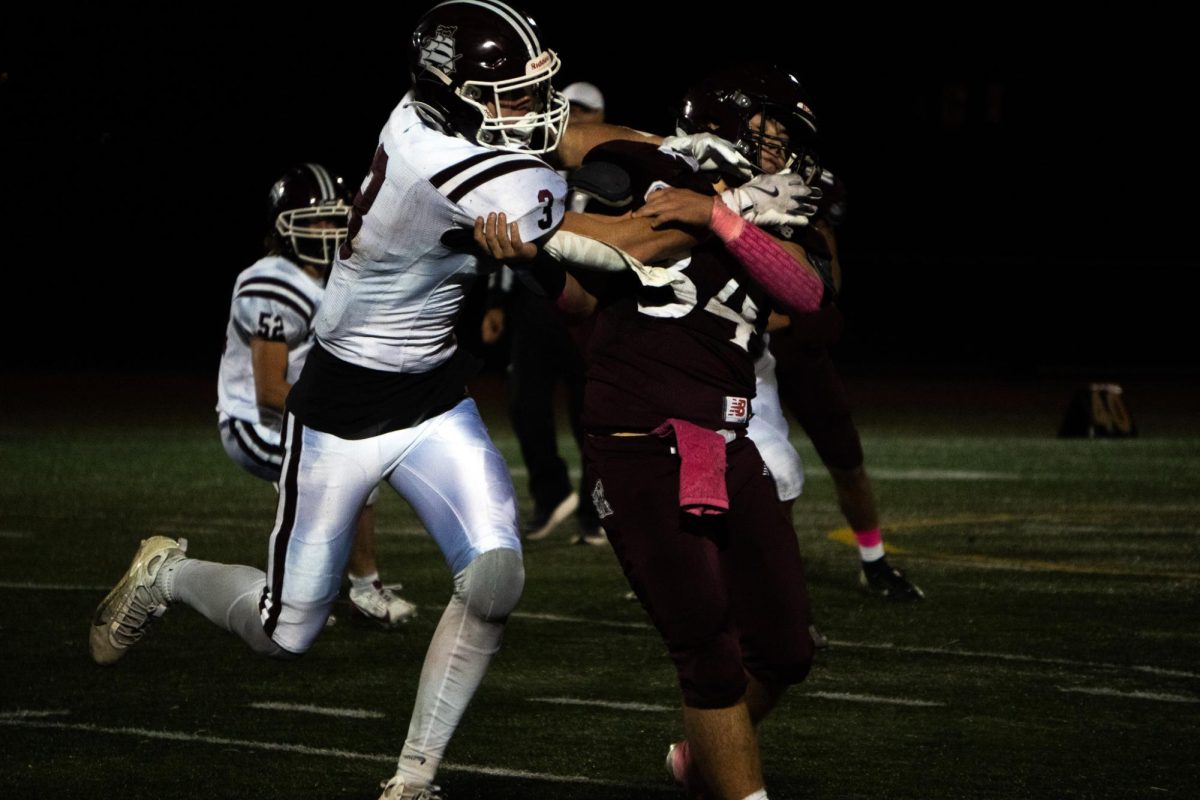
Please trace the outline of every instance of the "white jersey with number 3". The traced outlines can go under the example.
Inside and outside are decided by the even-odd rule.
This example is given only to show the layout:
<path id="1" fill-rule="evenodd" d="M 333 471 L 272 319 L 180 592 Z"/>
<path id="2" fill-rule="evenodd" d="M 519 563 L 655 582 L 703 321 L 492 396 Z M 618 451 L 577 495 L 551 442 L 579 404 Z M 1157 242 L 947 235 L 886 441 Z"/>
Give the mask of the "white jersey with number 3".
<path id="1" fill-rule="evenodd" d="M 397 106 L 383 130 L 370 175 L 365 180 L 351 220 L 351 238 L 334 265 L 315 327 L 320 345 L 343 362 L 376 370 L 423 374 L 448 360 L 456 348 L 453 330 L 464 296 L 487 263 L 481 260 L 471 234 L 476 217 L 504 211 L 510 223 L 517 222 L 523 242 L 535 241 L 556 229 L 563 219 L 566 183 L 555 171 L 533 155 L 489 149 L 440 132 L 423 123 L 411 103 L 411 93 Z"/>

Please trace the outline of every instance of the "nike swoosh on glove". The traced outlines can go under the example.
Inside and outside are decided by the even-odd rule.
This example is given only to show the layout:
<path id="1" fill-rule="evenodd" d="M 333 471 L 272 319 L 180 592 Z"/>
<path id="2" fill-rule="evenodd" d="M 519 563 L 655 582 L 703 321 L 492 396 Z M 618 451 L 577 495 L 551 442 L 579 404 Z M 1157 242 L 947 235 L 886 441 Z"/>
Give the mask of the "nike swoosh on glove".
<path id="1" fill-rule="evenodd" d="M 786 173 L 762 174 L 736 188 L 724 190 L 720 196 L 723 202 L 747 221 L 762 226 L 806 226 L 817 212 L 822 193 L 820 189 L 806 185 L 799 175 Z"/>

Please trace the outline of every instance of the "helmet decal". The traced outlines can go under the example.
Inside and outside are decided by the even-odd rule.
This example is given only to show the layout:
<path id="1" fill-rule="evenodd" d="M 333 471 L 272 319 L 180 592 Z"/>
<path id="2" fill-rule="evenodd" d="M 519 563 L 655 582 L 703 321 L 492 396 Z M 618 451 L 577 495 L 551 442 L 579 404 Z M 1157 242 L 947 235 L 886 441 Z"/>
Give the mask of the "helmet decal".
<path id="1" fill-rule="evenodd" d="M 542 46 L 536 23 L 524 13 L 499 0 L 447 0 L 434 6 L 418 21 L 411 40 L 409 62 L 413 86 L 412 104 L 427 124 L 450 136 L 457 136 L 488 148 L 542 154 L 555 149 L 567 124 L 568 102 L 553 89 L 552 79 L 562 66 L 555 52 Z"/>
<path id="2" fill-rule="evenodd" d="M 419 62 L 424 67 L 437 69 L 448 76 L 453 75 L 456 68 L 455 62 L 460 58 L 456 53 L 455 40 L 454 36 L 458 26 L 438 25 L 435 34 L 422 44 Z"/>

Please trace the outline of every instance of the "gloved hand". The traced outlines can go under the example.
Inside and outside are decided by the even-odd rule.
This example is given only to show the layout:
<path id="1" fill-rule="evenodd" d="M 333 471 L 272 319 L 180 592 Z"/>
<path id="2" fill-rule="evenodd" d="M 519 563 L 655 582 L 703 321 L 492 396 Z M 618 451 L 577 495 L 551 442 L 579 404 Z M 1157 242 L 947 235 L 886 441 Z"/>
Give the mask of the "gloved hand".
<path id="1" fill-rule="evenodd" d="M 684 154 L 698 162 L 701 171 L 717 171 L 743 178 L 749 178 L 754 171 L 749 161 L 736 148 L 732 143 L 712 133 L 699 133 L 666 137 L 660 148 Z"/>
<path id="2" fill-rule="evenodd" d="M 822 193 L 819 188 L 806 185 L 800 176 L 790 173 L 762 174 L 736 188 L 724 190 L 720 195 L 721 201 L 749 222 L 762 226 L 806 226 L 817 212 Z"/>

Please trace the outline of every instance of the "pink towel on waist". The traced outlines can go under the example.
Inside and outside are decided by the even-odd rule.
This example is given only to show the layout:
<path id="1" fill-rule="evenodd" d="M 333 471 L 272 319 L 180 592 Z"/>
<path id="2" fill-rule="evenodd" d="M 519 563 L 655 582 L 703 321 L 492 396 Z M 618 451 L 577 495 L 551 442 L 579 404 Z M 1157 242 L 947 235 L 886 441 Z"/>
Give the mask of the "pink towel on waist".
<path id="1" fill-rule="evenodd" d="M 686 421 L 671 418 L 651 432 L 664 438 L 673 432 L 681 461 L 679 494 L 680 506 L 684 511 L 698 516 L 725 513 L 729 507 L 725 477 L 726 465 L 726 440 L 720 433 Z"/>

